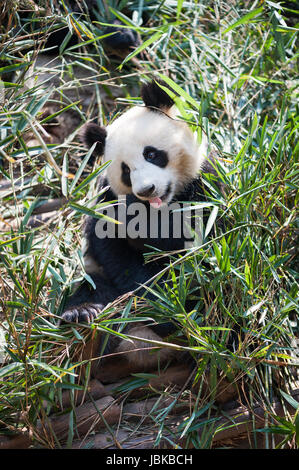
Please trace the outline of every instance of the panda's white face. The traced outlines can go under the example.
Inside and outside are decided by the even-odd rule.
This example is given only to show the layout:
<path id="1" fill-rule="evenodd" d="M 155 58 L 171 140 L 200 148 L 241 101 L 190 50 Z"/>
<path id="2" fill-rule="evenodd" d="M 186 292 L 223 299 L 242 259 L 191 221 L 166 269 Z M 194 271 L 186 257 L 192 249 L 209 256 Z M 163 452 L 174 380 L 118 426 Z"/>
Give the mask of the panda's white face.
<path id="1" fill-rule="evenodd" d="M 175 118 L 176 110 L 174 106 L 165 113 L 152 111 L 146 107 L 135 107 L 126 112 L 107 127 L 107 135 L 105 144 L 104 161 L 111 161 L 107 171 L 107 178 L 113 192 L 117 195 L 132 193 L 142 200 L 148 200 L 152 206 L 157 208 L 170 202 L 173 197 L 183 186 L 187 182 L 196 176 L 206 155 L 206 145 L 198 147 L 194 136 L 186 124 Z"/>

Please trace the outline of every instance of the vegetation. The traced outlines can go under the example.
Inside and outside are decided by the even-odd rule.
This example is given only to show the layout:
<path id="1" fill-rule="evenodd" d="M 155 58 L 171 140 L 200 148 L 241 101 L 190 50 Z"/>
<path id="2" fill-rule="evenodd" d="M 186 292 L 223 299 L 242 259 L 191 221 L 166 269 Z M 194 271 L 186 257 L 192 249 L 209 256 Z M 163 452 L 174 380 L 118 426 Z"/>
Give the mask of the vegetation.
<path id="1" fill-rule="evenodd" d="M 83 386 L 75 383 L 83 365 L 78 356 L 88 338 L 97 331 L 109 331 L 115 323 L 113 312 L 120 312 L 117 335 L 129 317 L 177 321 L 188 342 L 175 348 L 189 351 L 197 364 L 194 380 L 198 391 L 189 414 L 178 426 L 177 435 L 185 447 L 212 448 L 222 414 L 215 400 L 219 376 L 236 384 L 241 398 L 251 410 L 256 402 L 263 403 L 268 423 L 261 431 L 266 436 L 265 447 L 299 447 L 298 402 L 291 397 L 296 384 L 294 371 L 298 366 L 298 278 L 296 257 L 298 228 L 298 104 L 296 91 L 297 59 L 296 45 L 298 28 L 295 2 L 245 1 L 95 1 L 95 15 L 91 20 L 86 11 L 73 13 L 64 0 L 16 2 L 9 0 L 1 7 L 0 46 L 0 106 L 1 238 L 0 243 L 1 329 L 3 333 L 0 376 L 0 434 L 11 435 L 20 429 L 30 431 L 35 446 L 61 447 L 53 434 L 47 441 L 37 424 L 46 422 L 50 412 L 59 405 L 62 391 L 87 387 L 90 367 L 85 368 Z M 90 277 L 83 270 L 81 239 L 83 215 L 95 213 L 95 181 L 104 167 L 97 165 L 90 169 L 78 134 L 84 122 L 95 117 L 104 124 L 133 102 L 138 102 L 139 81 L 156 73 L 166 78 L 173 85 L 183 117 L 200 136 L 202 129 L 208 133 L 212 149 L 218 151 L 217 170 L 227 189 L 225 197 L 218 192 L 211 178 L 204 177 L 213 196 L 205 209 L 209 217 L 207 229 L 216 221 L 225 220 L 225 228 L 204 239 L 202 245 L 174 255 L 172 264 L 168 266 L 169 281 L 163 289 L 153 285 L 157 300 L 145 303 L 137 297 L 122 300 L 108 309 L 91 325 L 84 327 L 58 326 L 58 320 L 67 296 L 77 281 Z M 108 57 L 103 45 L 106 24 L 117 17 L 125 28 L 132 28 L 141 36 L 142 44 L 123 58 Z M 29 69 L 47 45 L 46 40 L 50 33 L 63 27 L 69 30 L 54 56 L 59 57 L 59 65 L 45 65 L 28 80 Z M 153 412 L 151 425 L 157 434 L 156 445 L 175 445 L 169 437 L 165 438 L 165 422 L 170 407 Z M 42 204 L 60 198 L 61 206 L 39 225 L 27 225 Z M 77 117 L 75 128 L 63 140 L 51 141 L 48 136 L 66 123 L 70 112 Z M 272 405 L 275 396 L 281 399 L 286 412 L 283 418 L 277 416 Z M 148 376 L 138 374 L 122 393 L 146 382 Z M 58 88 L 39 78 L 45 73 L 60 77 Z M 72 411 L 70 411 L 68 447 L 75 437 Z M 91 91 L 87 107 L 80 101 L 86 87 Z M 198 302 L 190 313 L 185 307 L 189 298 Z M 208 391 L 201 386 L 208 375 L 211 385 Z M 176 401 L 181 392 L 164 392 Z M 89 72 L 89 80 L 80 77 L 84 71 Z M 257 447 L 255 432 L 250 447 Z M 73 35 L 77 36 L 78 44 L 71 42 Z M 282 436 L 278 444 L 273 437 Z"/>

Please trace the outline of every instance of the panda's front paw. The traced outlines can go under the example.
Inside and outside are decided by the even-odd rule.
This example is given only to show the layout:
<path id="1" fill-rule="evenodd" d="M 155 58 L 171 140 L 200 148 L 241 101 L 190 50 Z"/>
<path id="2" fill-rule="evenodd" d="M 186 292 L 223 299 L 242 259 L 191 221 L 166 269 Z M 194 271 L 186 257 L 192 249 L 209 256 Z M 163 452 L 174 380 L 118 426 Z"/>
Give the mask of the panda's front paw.
<path id="1" fill-rule="evenodd" d="M 103 304 L 80 304 L 82 305 L 77 305 L 69 307 L 63 313 L 61 323 L 67 322 L 86 323 L 91 323 L 101 312 L 103 308 Z"/>

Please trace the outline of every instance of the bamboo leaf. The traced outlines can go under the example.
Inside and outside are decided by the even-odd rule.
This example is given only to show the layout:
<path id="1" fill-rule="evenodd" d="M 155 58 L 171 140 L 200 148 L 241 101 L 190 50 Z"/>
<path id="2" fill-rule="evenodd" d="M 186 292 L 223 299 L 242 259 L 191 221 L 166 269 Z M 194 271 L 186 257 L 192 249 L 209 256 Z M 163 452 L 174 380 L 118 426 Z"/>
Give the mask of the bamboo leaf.
<path id="1" fill-rule="evenodd" d="M 252 19 L 259 15 L 263 12 L 264 6 L 260 7 L 251 11 L 241 18 L 224 30 L 223 34 L 225 34 L 235 28 L 241 25 L 249 23 Z"/>
<path id="2" fill-rule="evenodd" d="M 157 31 L 148 39 L 144 41 L 144 42 L 125 58 L 119 68 L 121 70 L 123 66 L 124 65 L 134 57 L 147 48 L 156 41 L 160 39 L 164 33 L 160 31 Z"/>

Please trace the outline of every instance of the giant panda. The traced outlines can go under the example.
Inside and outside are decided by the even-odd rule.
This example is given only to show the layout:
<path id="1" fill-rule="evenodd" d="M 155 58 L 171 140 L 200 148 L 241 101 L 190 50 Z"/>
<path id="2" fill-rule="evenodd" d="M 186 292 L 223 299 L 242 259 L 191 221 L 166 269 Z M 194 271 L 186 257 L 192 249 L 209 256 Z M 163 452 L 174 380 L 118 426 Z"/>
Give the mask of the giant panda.
<path id="1" fill-rule="evenodd" d="M 143 236 L 135 237 L 128 235 L 118 237 L 119 225 L 113 224 L 116 229 L 116 236 L 99 238 L 97 231 L 98 218 L 88 217 L 85 228 L 87 247 L 85 259 L 88 260 L 89 272 L 95 285 L 96 289 L 86 282 L 71 296 L 62 315 L 62 322 L 91 322 L 96 318 L 106 305 L 126 293 L 131 292 L 154 278 L 170 260 L 164 257 L 145 264 L 144 253 L 151 251 L 148 246 L 168 252 L 184 249 L 186 236 L 175 237 L 172 216 L 170 215 L 170 235 L 163 238 L 159 231 L 150 237 L 150 213 L 166 208 L 175 201 L 202 201 L 204 197 L 202 173 L 210 173 L 216 180 L 215 162 L 212 156 L 207 155 L 208 148 L 207 139 L 203 139 L 200 145 L 188 125 L 177 116 L 178 112 L 173 100 L 165 90 L 165 83 L 158 80 L 153 80 L 143 85 L 141 92 L 143 106 L 133 106 L 105 128 L 93 123 L 86 124 L 81 137 L 88 148 L 94 147 L 93 157 L 101 156 L 103 162 L 110 162 L 99 184 L 100 201 L 108 203 L 122 197 L 127 210 L 134 204 L 141 204 L 146 212 L 147 229 Z M 155 355 L 148 352 L 149 346 L 148 340 L 160 340 L 170 334 L 175 326 L 170 322 L 162 324 L 130 327 L 125 331 L 141 340 L 134 343 L 124 340 L 119 341 L 115 345 L 115 338 L 108 342 L 108 351 L 120 352 L 138 369 L 146 370 L 152 368 L 156 360 Z M 166 347 L 159 351 L 159 361 L 168 360 L 169 355 Z M 158 281 L 162 287 L 165 277 L 161 276 Z M 129 224 L 132 220 L 132 214 L 125 222 Z M 146 293 L 145 286 L 138 294 Z"/>

